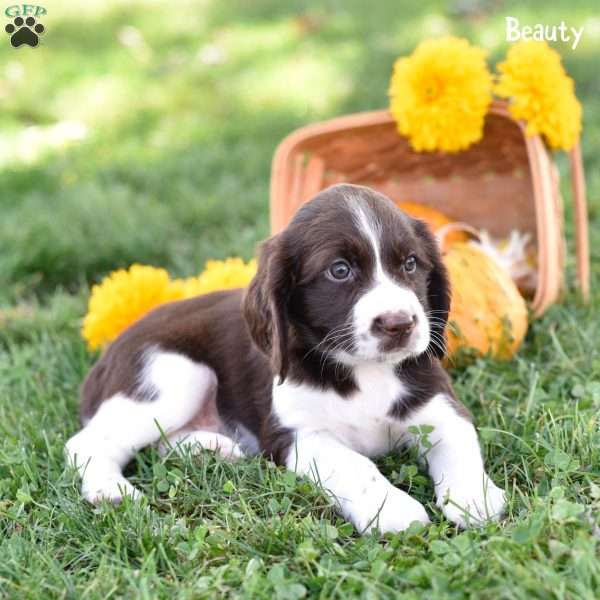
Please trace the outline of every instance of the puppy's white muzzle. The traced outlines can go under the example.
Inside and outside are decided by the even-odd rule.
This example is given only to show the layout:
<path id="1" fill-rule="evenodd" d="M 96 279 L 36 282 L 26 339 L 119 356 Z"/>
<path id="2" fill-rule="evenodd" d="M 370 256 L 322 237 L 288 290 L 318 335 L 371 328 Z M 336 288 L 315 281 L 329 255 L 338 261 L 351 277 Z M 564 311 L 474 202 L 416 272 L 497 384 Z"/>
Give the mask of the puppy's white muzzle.
<path id="1" fill-rule="evenodd" d="M 430 343 L 430 332 L 429 323 L 422 305 L 414 291 L 388 280 L 378 282 L 358 300 L 353 311 L 353 320 L 355 335 L 355 358 L 365 360 L 375 360 L 389 362 L 395 362 L 424 353 Z"/>

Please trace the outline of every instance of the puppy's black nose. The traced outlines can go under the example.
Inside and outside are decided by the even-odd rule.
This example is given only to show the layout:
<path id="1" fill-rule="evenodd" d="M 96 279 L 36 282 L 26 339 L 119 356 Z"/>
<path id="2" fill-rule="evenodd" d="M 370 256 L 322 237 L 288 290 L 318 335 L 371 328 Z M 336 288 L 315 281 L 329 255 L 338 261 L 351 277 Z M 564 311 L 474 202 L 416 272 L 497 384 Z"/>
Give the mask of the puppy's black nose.
<path id="1" fill-rule="evenodd" d="M 413 330 L 417 322 L 417 316 L 404 312 L 389 312 L 378 316 L 373 320 L 372 330 L 375 334 L 388 337 L 403 338 L 408 336 Z"/>

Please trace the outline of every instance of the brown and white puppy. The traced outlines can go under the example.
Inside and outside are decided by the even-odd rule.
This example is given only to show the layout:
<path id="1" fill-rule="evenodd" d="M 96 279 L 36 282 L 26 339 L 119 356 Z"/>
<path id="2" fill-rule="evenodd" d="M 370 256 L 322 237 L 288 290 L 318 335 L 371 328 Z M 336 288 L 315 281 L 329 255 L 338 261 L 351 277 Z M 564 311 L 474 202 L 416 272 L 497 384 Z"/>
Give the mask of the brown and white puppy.
<path id="1" fill-rule="evenodd" d="M 377 526 L 382 532 L 403 530 L 413 521 L 429 522 L 424 506 L 388 482 L 370 459 L 406 444 L 417 444 L 435 484 L 437 502 L 449 520 L 464 526 L 502 515 L 505 495 L 486 475 L 475 429 L 465 408 L 455 399 L 449 379 L 440 364 L 449 305 L 448 281 L 435 241 L 425 225 L 401 212 L 389 199 L 367 188 L 342 184 L 323 191 L 298 211 L 288 228 L 262 245 L 258 271 L 247 291 L 225 291 L 162 306 L 130 327 L 113 343 L 91 371 L 83 387 L 81 412 L 84 428 L 67 442 L 67 455 L 83 477 L 82 492 L 89 501 L 120 501 L 124 494 L 139 494 L 121 473 L 137 450 L 161 440 L 164 448 L 186 445 L 214 450 L 231 457 L 261 453 L 319 483 L 332 496 L 342 514 L 362 532 Z M 413 426 L 433 426 L 428 445 Z"/>

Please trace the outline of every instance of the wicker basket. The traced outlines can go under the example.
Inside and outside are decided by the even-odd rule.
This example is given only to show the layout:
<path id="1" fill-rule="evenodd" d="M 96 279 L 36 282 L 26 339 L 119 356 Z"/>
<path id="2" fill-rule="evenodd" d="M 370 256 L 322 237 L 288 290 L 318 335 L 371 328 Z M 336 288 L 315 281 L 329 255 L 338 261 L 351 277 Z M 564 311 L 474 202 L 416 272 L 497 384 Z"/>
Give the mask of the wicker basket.
<path id="1" fill-rule="evenodd" d="M 276 151 L 273 161 L 271 181 L 271 225 L 273 234 L 284 228 L 299 207 L 322 189 L 338 182 L 360 183 L 381 191 L 396 201 L 409 200 L 423 203 L 477 228 L 486 228 L 492 235 L 505 237 L 513 229 L 530 233 L 537 248 L 537 285 L 531 301 L 533 313 L 539 315 L 559 297 L 563 284 L 564 246 L 562 208 L 557 169 L 540 136 L 526 137 L 523 124 L 512 119 L 504 101 L 494 101 L 487 116 L 482 141 L 457 154 L 433 153 L 417 153 L 411 149 L 406 139 L 397 133 L 395 122 L 387 111 L 360 113 L 301 128 L 285 138 Z M 589 295 L 589 254 L 584 179 L 580 151 L 577 146 L 571 153 L 571 170 L 575 208 L 578 280 L 584 299 Z"/>

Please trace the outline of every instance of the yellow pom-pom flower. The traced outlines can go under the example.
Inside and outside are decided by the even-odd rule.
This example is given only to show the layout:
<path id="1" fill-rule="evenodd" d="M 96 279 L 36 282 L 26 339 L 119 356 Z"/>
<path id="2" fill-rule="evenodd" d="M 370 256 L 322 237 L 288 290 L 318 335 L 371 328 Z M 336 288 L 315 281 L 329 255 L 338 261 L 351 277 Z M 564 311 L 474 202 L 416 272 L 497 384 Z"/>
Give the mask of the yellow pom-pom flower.
<path id="1" fill-rule="evenodd" d="M 204 270 L 199 276 L 183 279 L 171 280 L 166 270 L 150 266 L 133 265 L 127 270 L 121 269 L 109 274 L 100 284 L 93 286 L 88 305 L 88 311 L 83 323 L 82 334 L 90 349 L 94 350 L 105 346 L 112 341 L 130 325 L 153 309 L 164 303 L 187 298 L 214 291 L 247 286 L 256 271 L 256 261 L 252 260 L 245 264 L 241 258 L 229 258 L 223 261 L 208 261 Z"/>
<path id="2" fill-rule="evenodd" d="M 569 150 L 578 141 L 581 130 L 582 107 L 575 95 L 573 80 L 567 75 L 561 63 L 560 55 L 548 46 L 546 42 L 536 41 L 522 41 L 513 45 L 508 51 L 506 60 L 498 65 L 499 78 L 494 91 L 499 97 L 510 98 L 510 112 L 514 118 L 526 121 L 526 133 L 529 135 L 542 134 L 551 148 Z"/>
<path id="3" fill-rule="evenodd" d="M 434 151 L 457 152 L 480 140 L 482 136 L 485 116 L 491 100 L 492 78 L 485 61 L 485 51 L 469 44 L 467 40 L 450 36 L 426 41 L 419 44 L 411 56 L 398 59 L 395 64 L 389 90 L 390 108 L 400 133 L 408 137 L 411 145 L 416 151 Z"/>
<path id="4" fill-rule="evenodd" d="M 156 306 L 182 297 L 182 292 L 172 286 L 166 270 L 149 266 L 134 264 L 128 270 L 120 269 L 110 274 L 99 284 L 93 286 L 88 306 L 88 312 L 83 323 L 82 335 L 92 350 L 103 346 L 115 338 L 132 323 Z"/>
<path id="5" fill-rule="evenodd" d="M 257 265 L 255 258 L 246 263 L 241 258 L 233 257 L 222 261 L 214 260 L 207 261 L 204 271 L 198 276 L 180 280 L 173 282 L 175 286 L 181 286 L 182 292 L 184 297 L 190 297 L 216 291 L 244 287 L 248 284 L 256 272 Z"/>

